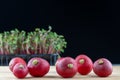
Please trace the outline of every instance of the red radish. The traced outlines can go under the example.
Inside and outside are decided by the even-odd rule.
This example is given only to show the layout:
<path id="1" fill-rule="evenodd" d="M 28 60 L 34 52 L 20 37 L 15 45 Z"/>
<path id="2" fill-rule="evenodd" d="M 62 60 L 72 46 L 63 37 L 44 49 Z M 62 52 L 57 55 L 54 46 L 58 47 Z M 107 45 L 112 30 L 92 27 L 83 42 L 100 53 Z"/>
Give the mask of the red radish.
<path id="1" fill-rule="evenodd" d="M 59 75 L 64 78 L 70 78 L 74 76 L 75 76 L 75 75 L 77 72 L 77 65 L 74 59 L 70 57 L 66 57 L 61 59 L 60 59 L 58 63 L 56 65 L 56 70 Z"/>
<path id="2" fill-rule="evenodd" d="M 21 63 L 18 63 L 14 66 L 13 71 L 14 76 L 16 76 L 18 78 L 25 78 L 27 76 L 28 72 L 27 66 Z"/>
<path id="3" fill-rule="evenodd" d="M 41 58 L 35 57 L 36 58 L 31 58 L 29 61 L 27 66 L 29 71 L 30 75 L 34 77 L 41 77 L 48 73 L 50 68 L 50 64 L 45 60 Z"/>
<path id="4" fill-rule="evenodd" d="M 82 55 L 78 55 L 75 60 L 76 60 L 78 71 L 81 75 L 86 75 L 90 73 L 92 71 L 93 67 L 93 62 L 92 61 L 87 55 L 81 54 Z"/>
<path id="5" fill-rule="evenodd" d="M 99 58 L 101 59 L 96 60 L 94 63 L 93 69 L 94 73 L 100 77 L 106 77 L 112 74 L 113 68 L 112 69 L 112 64 L 108 59 L 104 58 Z"/>
<path id="6" fill-rule="evenodd" d="M 19 57 L 14 57 L 16 58 L 12 58 L 9 63 L 9 68 L 12 72 L 14 67 L 17 63 L 23 63 L 21 64 L 27 65 L 25 61 L 23 61 L 25 60 Z"/>

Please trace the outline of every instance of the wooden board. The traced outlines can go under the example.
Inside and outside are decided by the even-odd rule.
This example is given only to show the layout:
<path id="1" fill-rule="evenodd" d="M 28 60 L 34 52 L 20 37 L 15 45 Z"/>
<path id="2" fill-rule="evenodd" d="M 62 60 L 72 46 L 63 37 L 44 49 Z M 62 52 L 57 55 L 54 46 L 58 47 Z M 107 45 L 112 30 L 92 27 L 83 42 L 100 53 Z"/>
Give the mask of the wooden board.
<path id="1" fill-rule="evenodd" d="M 114 65 L 113 68 L 113 72 L 111 76 L 105 78 L 101 77 L 103 78 L 99 77 L 97 77 L 92 71 L 89 75 L 85 76 L 79 75 L 78 73 L 74 76 L 76 77 L 71 78 L 67 78 L 67 79 L 66 78 L 62 78 L 56 73 L 55 68 L 56 67 L 52 66 L 51 65 L 49 73 L 45 76 L 41 78 L 42 77 L 36 77 L 38 78 L 32 77 L 28 74 L 26 78 L 21 80 L 66 80 L 70 79 L 68 80 L 120 80 L 120 65 Z M 22 79 L 17 79 L 12 73 L 9 69 L 8 66 L 0 66 L 0 80 L 20 80 Z"/>

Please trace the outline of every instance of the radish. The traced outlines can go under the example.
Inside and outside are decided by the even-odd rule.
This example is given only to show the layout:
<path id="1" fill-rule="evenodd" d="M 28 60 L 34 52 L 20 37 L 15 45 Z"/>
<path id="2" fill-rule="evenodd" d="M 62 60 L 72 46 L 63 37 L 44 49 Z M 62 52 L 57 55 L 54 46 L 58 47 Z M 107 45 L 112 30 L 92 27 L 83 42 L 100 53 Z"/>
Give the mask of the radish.
<path id="1" fill-rule="evenodd" d="M 63 58 L 59 59 L 59 60 L 56 65 L 56 70 L 59 75 L 64 78 L 70 78 L 74 76 L 75 76 L 75 75 L 77 72 L 77 65 L 74 59 L 70 57 L 67 57 Z"/>
<path id="2" fill-rule="evenodd" d="M 48 73 L 50 68 L 50 64 L 44 59 L 36 57 L 35 58 L 31 58 L 29 61 L 27 66 L 29 71 L 30 75 L 34 77 L 42 77 Z"/>
<path id="3" fill-rule="evenodd" d="M 104 58 L 99 58 L 101 59 L 96 60 L 94 63 L 93 69 L 94 73 L 100 77 L 106 77 L 112 74 L 113 69 L 112 64 L 108 59 Z"/>
<path id="4" fill-rule="evenodd" d="M 28 69 L 27 66 L 21 63 L 18 63 L 14 66 L 13 71 L 14 76 L 16 76 L 18 78 L 25 78 L 26 77 L 28 73 Z"/>
<path id="5" fill-rule="evenodd" d="M 28 64 L 24 61 L 25 60 L 19 57 L 14 57 L 16 58 L 12 58 L 9 63 L 9 68 L 12 72 L 14 67 L 17 63 L 21 63 L 25 65 L 26 65 Z"/>
<path id="6" fill-rule="evenodd" d="M 78 55 L 75 60 L 76 60 L 78 71 L 81 75 L 86 75 L 90 73 L 92 71 L 93 67 L 93 62 L 92 61 L 87 55 L 81 54 L 82 55 Z"/>

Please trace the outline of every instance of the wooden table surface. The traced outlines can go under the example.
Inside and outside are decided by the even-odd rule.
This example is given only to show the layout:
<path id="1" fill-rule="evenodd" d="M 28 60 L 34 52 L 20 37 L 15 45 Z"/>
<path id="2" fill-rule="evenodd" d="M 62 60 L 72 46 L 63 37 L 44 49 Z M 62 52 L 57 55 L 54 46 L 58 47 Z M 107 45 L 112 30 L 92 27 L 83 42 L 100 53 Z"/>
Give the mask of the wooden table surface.
<path id="1" fill-rule="evenodd" d="M 92 71 L 89 75 L 85 76 L 79 75 L 78 73 L 72 78 L 62 78 L 57 74 L 55 70 L 55 66 L 51 66 L 50 69 L 49 73 L 45 76 L 41 78 L 42 77 L 36 77 L 38 78 L 32 77 L 28 74 L 25 79 L 22 79 L 23 80 L 68 80 L 66 79 L 73 80 L 120 80 L 120 65 L 114 65 L 113 67 L 113 71 L 112 75 L 111 75 L 108 77 L 102 78 L 104 77 L 100 78 L 102 77 L 97 77 Z M 17 79 L 12 73 L 9 69 L 8 66 L 0 66 L 0 80 L 21 80 L 21 79 Z"/>

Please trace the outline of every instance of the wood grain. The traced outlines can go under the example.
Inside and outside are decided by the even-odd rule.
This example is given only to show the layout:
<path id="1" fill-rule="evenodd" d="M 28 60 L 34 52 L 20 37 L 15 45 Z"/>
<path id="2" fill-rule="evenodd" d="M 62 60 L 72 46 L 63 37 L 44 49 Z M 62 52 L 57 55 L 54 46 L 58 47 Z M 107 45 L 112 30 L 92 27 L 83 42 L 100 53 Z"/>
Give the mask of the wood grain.
<path id="1" fill-rule="evenodd" d="M 55 66 L 51 66 L 50 69 L 49 73 L 45 76 L 43 77 L 36 77 L 38 78 L 32 77 L 28 74 L 26 78 L 21 80 L 69 80 L 67 79 L 72 80 L 120 80 L 120 65 L 114 65 L 113 67 L 113 71 L 112 75 L 111 75 L 108 77 L 103 78 L 105 77 L 98 77 L 92 72 L 88 75 L 87 76 L 83 76 L 77 73 L 75 76 L 76 77 L 70 78 L 62 78 L 57 74 L 55 70 Z M 0 66 L 0 80 L 20 80 L 22 79 L 17 79 L 12 73 L 9 69 L 8 66 Z"/>

